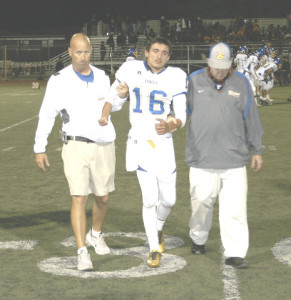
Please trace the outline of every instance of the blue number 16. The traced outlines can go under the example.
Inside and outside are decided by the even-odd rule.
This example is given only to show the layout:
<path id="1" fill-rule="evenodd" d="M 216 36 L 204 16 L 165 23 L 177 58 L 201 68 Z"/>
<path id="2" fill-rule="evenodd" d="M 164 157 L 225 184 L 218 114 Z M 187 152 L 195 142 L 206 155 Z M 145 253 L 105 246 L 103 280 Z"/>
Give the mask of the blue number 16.
<path id="1" fill-rule="evenodd" d="M 155 99 L 157 95 L 161 95 L 162 97 L 166 97 L 166 96 L 165 92 L 156 90 L 154 90 L 150 93 L 149 100 L 150 98 L 149 107 L 149 111 L 153 114 L 163 114 L 165 110 L 164 107 L 164 102 L 160 100 L 157 100 Z M 132 91 L 135 93 L 136 103 L 136 107 L 132 110 L 137 113 L 142 113 L 142 109 L 140 108 L 141 102 L 140 104 L 141 99 L 140 94 L 140 88 L 136 88 Z"/>

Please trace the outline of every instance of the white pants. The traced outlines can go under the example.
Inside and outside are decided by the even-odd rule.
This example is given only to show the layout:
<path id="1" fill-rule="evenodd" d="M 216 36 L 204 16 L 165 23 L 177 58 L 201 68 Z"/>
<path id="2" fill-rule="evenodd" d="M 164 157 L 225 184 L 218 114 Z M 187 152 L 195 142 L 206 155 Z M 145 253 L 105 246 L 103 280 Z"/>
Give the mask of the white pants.
<path id="1" fill-rule="evenodd" d="M 252 78 L 254 77 L 250 74 L 252 73 L 246 72 L 244 74 L 248 79 L 249 80 L 254 96 L 256 93 L 255 78 Z"/>
<path id="2" fill-rule="evenodd" d="M 247 182 L 246 167 L 225 170 L 205 169 L 191 168 L 190 169 L 190 185 L 191 207 L 192 212 L 189 224 L 190 230 L 190 236 L 194 243 L 200 245 L 204 245 L 207 241 L 212 224 L 213 212 L 213 207 L 219 195 L 219 218 L 221 239 L 223 244 L 225 257 L 245 257 L 249 246 L 249 236 L 247 218 Z"/>
<path id="3" fill-rule="evenodd" d="M 166 138 L 153 141 L 138 141 L 135 143 L 130 144 L 132 145 L 127 144 L 127 160 L 131 162 L 126 164 L 133 166 L 132 170 L 137 170 L 137 175 L 141 188 L 143 199 L 143 204 L 147 207 L 157 206 L 160 200 L 165 206 L 173 206 L 176 201 L 176 166 L 173 142 L 172 138 Z"/>
<path id="4" fill-rule="evenodd" d="M 135 164 L 129 164 L 131 167 L 135 165 L 136 171 L 142 194 L 143 206 L 143 220 L 145 229 L 149 244 L 150 251 L 157 250 L 158 248 L 158 230 L 161 230 L 171 210 L 171 207 L 176 203 L 176 167 L 174 150 L 172 137 L 153 141 L 138 141 L 130 146 L 136 151 L 131 151 L 131 155 L 126 157 Z"/>

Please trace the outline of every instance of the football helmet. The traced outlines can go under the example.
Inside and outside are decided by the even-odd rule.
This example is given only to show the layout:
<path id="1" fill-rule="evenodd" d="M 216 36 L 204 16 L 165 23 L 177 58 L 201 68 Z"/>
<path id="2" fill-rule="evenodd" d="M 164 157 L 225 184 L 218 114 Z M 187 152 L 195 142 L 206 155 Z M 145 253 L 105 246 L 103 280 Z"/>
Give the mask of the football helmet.
<path id="1" fill-rule="evenodd" d="M 240 46 L 238 50 L 239 53 L 243 53 L 246 54 L 247 52 L 247 47 L 245 46 Z"/>
<path id="2" fill-rule="evenodd" d="M 273 58 L 274 58 L 278 55 L 277 54 L 274 48 L 268 48 L 268 50 L 267 51 L 269 56 Z"/>
<path id="3" fill-rule="evenodd" d="M 267 51 L 266 46 L 262 46 L 258 49 L 260 53 L 261 51 L 262 53 L 267 54 Z"/>
<path id="4" fill-rule="evenodd" d="M 128 50 L 127 57 L 132 57 L 137 58 L 138 55 L 136 49 L 134 48 L 132 48 Z"/>
<path id="5" fill-rule="evenodd" d="M 281 62 L 280 58 L 274 58 L 274 62 L 276 65 L 279 70 L 282 66 L 282 60 Z"/>

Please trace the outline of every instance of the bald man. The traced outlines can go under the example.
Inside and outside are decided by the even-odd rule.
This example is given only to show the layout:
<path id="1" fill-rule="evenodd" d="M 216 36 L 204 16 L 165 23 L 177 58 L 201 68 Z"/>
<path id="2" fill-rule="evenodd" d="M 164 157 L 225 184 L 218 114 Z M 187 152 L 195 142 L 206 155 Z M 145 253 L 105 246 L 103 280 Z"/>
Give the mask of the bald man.
<path id="1" fill-rule="evenodd" d="M 114 190 L 115 162 L 115 150 L 114 141 L 116 137 L 115 130 L 109 118 L 101 114 L 111 85 L 108 77 L 103 70 L 98 69 L 90 64 L 92 49 L 89 38 L 85 34 L 78 33 L 72 36 L 68 50 L 72 63 L 49 78 L 42 105 L 40 109 L 38 126 L 36 131 L 34 148 L 36 164 L 44 171 L 50 166 L 46 151 L 48 137 L 52 130 L 56 117 L 59 113 L 63 121 L 60 136 L 63 143 L 62 154 L 65 175 L 69 185 L 70 193 L 72 197 L 71 222 L 77 245 L 78 261 L 77 269 L 83 271 L 92 270 L 93 266 L 86 245 L 93 246 L 96 253 L 101 255 L 110 253 L 110 250 L 106 244 L 101 229 L 107 213 L 109 197 L 109 193 Z M 92 226 L 86 235 L 86 207 L 88 196 L 91 192 L 94 196 L 92 212 Z"/>

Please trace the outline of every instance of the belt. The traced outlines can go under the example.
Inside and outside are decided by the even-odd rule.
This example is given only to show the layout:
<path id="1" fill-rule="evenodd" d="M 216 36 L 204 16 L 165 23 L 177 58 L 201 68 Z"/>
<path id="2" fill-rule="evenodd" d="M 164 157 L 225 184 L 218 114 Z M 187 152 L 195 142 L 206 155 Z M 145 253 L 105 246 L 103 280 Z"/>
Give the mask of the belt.
<path id="1" fill-rule="evenodd" d="M 88 139 L 84 137 L 74 136 L 67 136 L 67 140 L 71 140 L 90 143 L 96 143 L 92 140 Z"/>

